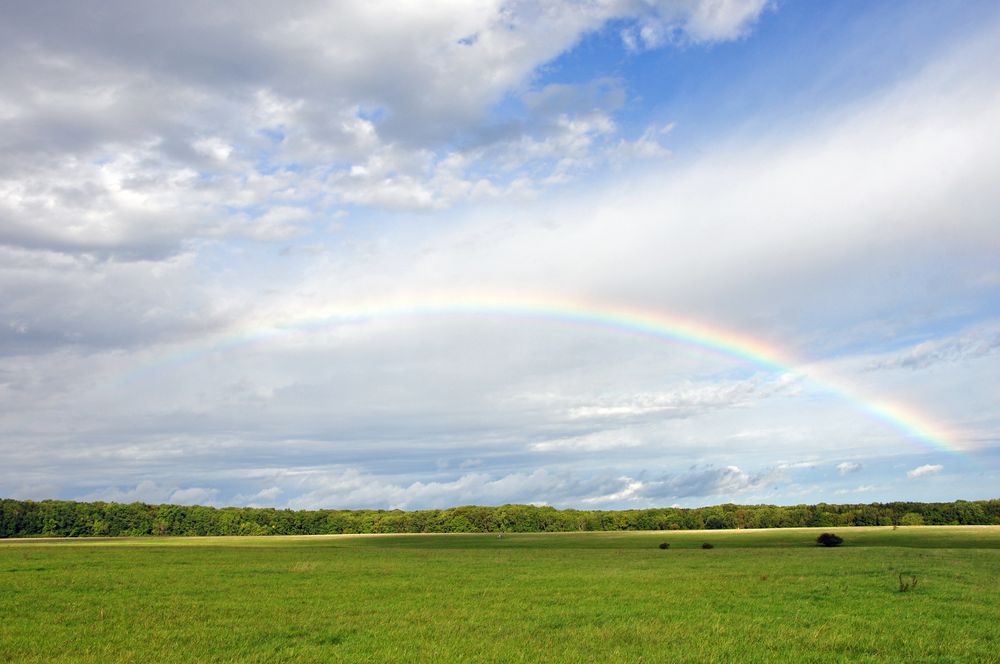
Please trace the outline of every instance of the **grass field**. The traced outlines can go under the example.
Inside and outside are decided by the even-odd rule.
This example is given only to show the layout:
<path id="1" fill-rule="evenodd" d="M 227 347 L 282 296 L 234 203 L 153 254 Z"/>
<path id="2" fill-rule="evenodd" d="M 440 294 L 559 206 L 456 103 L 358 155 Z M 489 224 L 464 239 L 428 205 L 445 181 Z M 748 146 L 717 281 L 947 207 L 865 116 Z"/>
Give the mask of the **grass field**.
<path id="1" fill-rule="evenodd" d="M 846 545 L 829 550 L 813 545 L 819 529 L 691 532 L 473 535 L 0 541 L 0 662 L 146 662 L 511 661 L 516 662 L 817 661 L 1000 662 L 1000 527 L 839 528 Z M 917 575 L 917 588 L 899 593 L 899 572 Z"/>

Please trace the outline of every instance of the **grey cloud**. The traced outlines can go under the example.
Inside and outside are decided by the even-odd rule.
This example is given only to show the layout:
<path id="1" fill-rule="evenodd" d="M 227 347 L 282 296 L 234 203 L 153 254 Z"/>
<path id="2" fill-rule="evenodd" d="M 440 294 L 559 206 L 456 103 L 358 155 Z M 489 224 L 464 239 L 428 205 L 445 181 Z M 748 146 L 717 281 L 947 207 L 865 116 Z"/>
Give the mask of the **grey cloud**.
<path id="1" fill-rule="evenodd" d="M 626 94 L 623 81 L 604 77 L 581 85 L 559 84 L 550 84 L 541 89 L 527 92 L 522 97 L 524 104 L 533 112 L 548 118 L 556 118 L 564 114 L 574 114 L 582 108 L 599 109 L 606 111 L 616 111 L 626 103 Z"/>
<path id="2" fill-rule="evenodd" d="M 776 477 L 775 471 L 751 474 L 732 466 L 697 470 L 663 476 L 651 482 L 605 472 L 592 475 L 586 475 L 546 468 L 500 475 L 483 472 L 469 473 L 450 480 L 404 483 L 347 469 L 327 473 L 312 471 L 276 477 L 279 484 L 295 487 L 301 493 L 288 504 L 294 507 L 347 507 L 431 508 L 468 504 L 489 504 L 539 502 L 556 505 L 626 505 L 639 500 L 648 505 L 661 505 L 667 500 L 724 496 L 733 498 L 766 485 Z"/>
<path id="3" fill-rule="evenodd" d="M 336 507 L 441 508 L 464 504 L 490 504 L 538 502 L 557 504 L 571 503 L 591 493 L 608 491 L 620 482 L 613 478 L 580 478 L 567 473 L 545 469 L 495 476 L 485 473 L 469 473 L 452 480 L 404 483 L 399 483 L 360 473 L 352 468 L 341 472 L 328 474 L 310 473 L 294 480 L 295 485 L 306 491 L 288 503 L 294 507 Z"/>
<path id="4" fill-rule="evenodd" d="M 957 362 L 997 353 L 1000 349 L 1000 331 L 990 328 L 982 328 L 967 334 L 923 342 L 891 355 L 870 361 L 866 367 L 870 371 L 901 369 L 916 370 L 926 368 L 944 362 Z"/>
<path id="5" fill-rule="evenodd" d="M 629 395 L 627 400 L 604 398 L 597 402 L 572 407 L 569 412 L 570 418 L 587 420 L 607 418 L 626 419 L 638 419 L 652 417 L 686 417 L 712 409 L 734 407 L 786 391 L 789 385 L 780 379 L 775 380 L 759 373 L 748 380 L 736 381 L 717 380 L 709 384 L 688 384 L 668 392 L 646 393 L 639 392 Z"/>
<path id="6" fill-rule="evenodd" d="M 46 352 L 60 347 L 119 348 L 206 333 L 224 326 L 230 318 L 211 303 L 207 285 L 198 283 L 192 268 L 193 256 L 179 255 L 160 261 L 105 262 L 92 257 L 0 247 L 0 322 L 0 355 Z"/>
<path id="7" fill-rule="evenodd" d="M 403 508 L 444 507 L 462 504 L 489 504 L 539 502 L 556 505 L 593 504 L 612 504 L 625 505 L 638 500 L 649 505 L 662 504 L 667 500 L 724 496 L 728 499 L 765 486 L 776 478 L 776 471 L 749 474 L 734 466 L 711 468 L 663 476 L 651 481 L 639 480 L 606 472 L 588 476 L 544 468 L 498 476 L 483 472 L 469 473 L 452 480 L 401 484 L 361 473 L 354 469 L 327 474 L 311 472 L 294 478 L 283 478 L 279 481 L 291 480 L 303 493 L 288 503 L 294 507 L 351 506 Z"/>
<path id="8" fill-rule="evenodd" d="M 734 496 L 763 487 L 775 481 L 780 475 L 780 471 L 770 470 L 757 473 L 748 473 L 735 466 L 693 470 L 689 472 L 664 476 L 644 484 L 639 493 L 642 497 L 652 499 L 677 499 L 695 497 L 724 496 Z"/>

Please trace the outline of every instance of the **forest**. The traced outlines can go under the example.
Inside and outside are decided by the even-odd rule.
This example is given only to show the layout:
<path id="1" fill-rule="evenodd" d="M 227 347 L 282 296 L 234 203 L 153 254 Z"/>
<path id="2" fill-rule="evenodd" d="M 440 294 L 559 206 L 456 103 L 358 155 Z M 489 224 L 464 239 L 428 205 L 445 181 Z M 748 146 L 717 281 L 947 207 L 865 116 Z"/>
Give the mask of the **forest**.
<path id="1" fill-rule="evenodd" d="M 79 537 L 268 535 L 392 533 L 444 533 L 687 530 L 701 529 L 937 525 L 1000 525 L 1000 499 L 935 503 L 903 502 L 834 505 L 826 504 L 785 506 L 728 504 L 696 508 L 661 508 L 608 511 L 565 509 L 529 505 L 473 506 L 409 511 L 395 510 L 282 510 L 269 508 L 189 506 L 141 503 L 81 502 L 55 500 L 33 501 L 0 499 L 0 537 Z"/>

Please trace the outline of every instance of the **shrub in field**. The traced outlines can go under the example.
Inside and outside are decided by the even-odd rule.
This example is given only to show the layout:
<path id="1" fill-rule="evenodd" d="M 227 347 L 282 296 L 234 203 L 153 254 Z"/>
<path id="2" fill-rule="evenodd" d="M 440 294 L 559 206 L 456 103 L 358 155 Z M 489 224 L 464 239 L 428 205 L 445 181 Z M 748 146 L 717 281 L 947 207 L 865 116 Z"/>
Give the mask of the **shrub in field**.
<path id="1" fill-rule="evenodd" d="M 703 543 L 701 546 L 702 549 L 713 549 L 714 545 L 710 543 Z"/>
<path id="2" fill-rule="evenodd" d="M 669 548 L 670 544 L 666 542 L 663 542 L 659 544 L 659 548 L 664 550 Z"/>
<path id="3" fill-rule="evenodd" d="M 835 534 L 831 533 L 824 533 L 816 538 L 817 544 L 827 547 L 833 547 L 841 545 L 843 543 L 843 539 Z"/>

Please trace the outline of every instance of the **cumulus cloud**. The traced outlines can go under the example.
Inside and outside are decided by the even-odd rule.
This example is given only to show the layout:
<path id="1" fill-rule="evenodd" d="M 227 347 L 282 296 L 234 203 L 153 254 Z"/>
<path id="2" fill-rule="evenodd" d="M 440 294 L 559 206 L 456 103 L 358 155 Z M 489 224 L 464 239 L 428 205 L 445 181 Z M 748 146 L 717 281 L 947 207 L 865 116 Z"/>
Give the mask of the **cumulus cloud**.
<path id="1" fill-rule="evenodd" d="M 637 25 L 623 29 L 621 33 L 623 42 L 628 50 L 635 51 L 656 48 L 671 42 L 690 42 L 697 43 L 714 42 L 735 39 L 744 35 L 770 3 L 768 0 L 714 0 L 703 2 L 674 2 L 670 0 L 662 0 L 648 3 L 648 12 L 640 18 Z"/>
<path id="2" fill-rule="evenodd" d="M 308 472 L 292 479 L 294 485 L 305 491 L 288 502 L 292 507 L 365 507 L 399 509 L 411 507 L 441 508 L 470 503 L 483 504 L 526 503 L 571 504 L 592 492 L 605 490 L 620 484 L 620 480 L 606 477 L 582 478 L 569 473 L 543 469 L 497 476 L 482 472 L 469 473 L 450 480 L 395 483 L 351 468 L 337 472 L 327 473 Z"/>
<path id="3" fill-rule="evenodd" d="M 837 470 L 840 475 L 846 475 L 858 472 L 863 468 L 863 464 L 856 462 L 842 462 L 836 466 Z"/>
<path id="4" fill-rule="evenodd" d="M 610 79 L 532 87 L 538 69 L 611 21 L 667 20 L 672 29 L 699 42 L 736 38 L 760 11 L 759 3 L 698 1 L 646 7 L 638 3 L 474 3 L 462 6 L 423 4 L 408 9 L 392 3 L 342 4 L 310 1 L 290 8 L 255 2 L 235 10 L 224 4 L 196 9 L 183 3 L 103 3 L 99 13 L 87 2 L 60 2 L 42 11 L 26 1 L 8 5 L 0 32 L 0 244 L 65 251 L 148 257 L 172 253 L 198 238 L 242 236 L 265 241 L 282 240 L 299 231 L 285 216 L 261 208 L 286 206 L 330 216 L 343 204 L 410 209 L 441 208 L 462 200 L 520 195 L 567 180 L 601 162 L 666 155 L 654 131 L 631 141 L 621 137 L 613 115 L 626 102 L 622 83 Z M 520 100 L 523 114 L 498 117 L 493 108 L 509 96 Z"/>
<path id="5" fill-rule="evenodd" d="M 647 504 L 661 504 L 665 501 L 687 498 L 698 498 L 721 497 L 728 502 L 747 492 L 767 487 L 780 477 L 780 469 L 772 469 L 757 473 L 748 473 L 737 466 L 728 466 L 721 468 L 694 469 L 681 473 L 674 473 L 653 479 L 639 480 L 628 477 L 620 478 L 621 488 L 611 493 L 585 498 L 582 502 L 590 504 L 640 502 Z"/>
<path id="6" fill-rule="evenodd" d="M 79 497 L 79 500 L 123 503 L 140 502 L 155 504 L 161 503 L 187 505 L 217 505 L 216 499 L 219 495 L 219 490 L 214 488 L 200 487 L 191 487 L 183 488 L 167 486 L 150 480 L 145 480 L 130 488 L 110 487 L 85 494 Z"/>
<path id="7" fill-rule="evenodd" d="M 621 489 L 609 494 L 584 498 L 581 502 L 592 505 L 607 503 L 620 503 L 624 501 L 634 501 L 640 499 L 641 493 L 647 486 L 644 482 L 627 477 L 623 477 L 619 479 L 626 485 Z"/>
<path id="8" fill-rule="evenodd" d="M 838 489 L 834 491 L 834 495 L 840 496 L 856 494 L 870 493 L 878 489 L 878 487 L 871 485 L 860 485 L 856 487 L 847 489 Z"/>
<path id="9" fill-rule="evenodd" d="M 251 507 L 274 507 L 278 505 L 279 498 L 284 494 L 283 490 L 277 486 L 270 486 L 259 491 L 253 494 L 238 494 L 233 497 L 232 502 L 237 505 L 245 505 Z"/>
<path id="10" fill-rule="evenodd" d="M 777 464 L 776 468 L 780 470 L 802 470 L 815 468 L 818 464 L 814 461 L 802 461 L 800 462 L 784 462 Z"/>
<path id="11" fill-rule="evenodd" d="M 943 465 L 937 464 L 926 464 L 915 468 L 907 472 L 907 479 L 913 479 L 928 475 L 936 474 L 943 470 Z"/>
<path id="12" fill-rule="evenodd" d="M 587 505 L 661 505 L 669 499 L 724 497 L 728 500 L 763 487 L 776 477 L 775 471 L 748 473 L 735 466 L 699 469 L 651 478 L 638 478 L 601 472 L 590 474 L 547 468 L 498 475 L 483 471 L 470 472 L 453 478 L 430 481 L 401 482 L 352 468 L 328 471 L 308 470 L 276 473 L 272 478 L 283 487 L 282 491 L 295 494 L 288 502 L 289 506 L 304 508 L 430 508 L 469 504 L 538 503 L 558 506 Z"/>
<path id="13" fill-rule="evenodd" d="M 748 473 L 734 465 L 720 468 L 695 469 L 687 472 L 671 474 L 648 480 L 637 480 L 627 477 L 620 478 L 624 487 L 612 493 L 585 498 L 583 502 L 590 504 L 631 502 L 638 501 L 657 503 L 667 500 L 724 496 L 728 500 L 747 492 L 765 487 L 779 477 L 777 469 L 754 474 Z"/>
<path id="14" fill-rule="evenodd" d="M 738 495 L 765 486 L 777 477 L 776 472 L 772 470 L 758 473 L 749 473 L 736 466 L 729 466 L 722 468 L 711 468 L 666 476 L 645 485 L 643 495 L 650 498 L 682 498 L 727 495 L 727 496 Z"/>
<path id="15" fill-rule="evenodd" d="M 218 489 L 198 487 L 192 487 L 185 489 L 177 489 L 171 493 L 168 502 L 173 504 L 190 505 L 209 505 L 214 504 L 219 493 Z"/>

